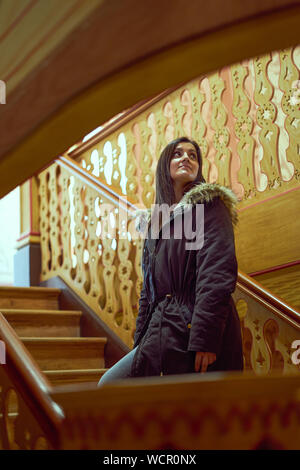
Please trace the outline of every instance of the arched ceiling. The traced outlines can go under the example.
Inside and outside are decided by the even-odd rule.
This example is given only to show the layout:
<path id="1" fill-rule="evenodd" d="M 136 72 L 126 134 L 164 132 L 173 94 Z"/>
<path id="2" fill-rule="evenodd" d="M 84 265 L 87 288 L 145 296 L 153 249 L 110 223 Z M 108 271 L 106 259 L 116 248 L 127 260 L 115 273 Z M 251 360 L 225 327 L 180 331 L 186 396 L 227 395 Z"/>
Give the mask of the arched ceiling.
<path id="1" fill-rule="evenodd" d="M 242 59 L 299 43 L 300 0 L 252 0 L 244 3 L 239 0 L 213 0 L 209 2 L 202 0 L 144 0 L 88 0 L 46 0 L 0 0 L 0 79 L 5 81 L 7 90 L 6 104 L 0 106 L 0 197 L 42 168 L 90 131 L 124 109 L 163 90 Z"/>
<path id="2" fill-rule="evenodd" d="M 11 93 L 39 64 L 43 62 L 52 51 L 81 23 L 85 20 L 102 1 L 96 0 L 83 1 L 73 0 L 64 1 L 58 0 L 0 0 L 0 76 L 7 84 L 7 94 Z"/>

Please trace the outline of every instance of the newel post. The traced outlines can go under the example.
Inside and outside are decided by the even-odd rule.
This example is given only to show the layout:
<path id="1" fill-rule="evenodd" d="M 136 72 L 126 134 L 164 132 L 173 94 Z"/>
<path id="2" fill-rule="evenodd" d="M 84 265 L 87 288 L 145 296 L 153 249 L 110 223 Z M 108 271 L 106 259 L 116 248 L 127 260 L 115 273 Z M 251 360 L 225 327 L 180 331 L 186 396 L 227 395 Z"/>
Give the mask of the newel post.
<path id="1" fill-rule="evenodd" d="M 24 286 L 22 287 L 36 286 L 40 285 L 41 263 L 40 234 L 39 227 L 39 209 L 38 188 L 37 177 L 32 177 L 20 186 L 20 236 L 17 241 L 17 251 L 14 258 L 14 286 Z"/>

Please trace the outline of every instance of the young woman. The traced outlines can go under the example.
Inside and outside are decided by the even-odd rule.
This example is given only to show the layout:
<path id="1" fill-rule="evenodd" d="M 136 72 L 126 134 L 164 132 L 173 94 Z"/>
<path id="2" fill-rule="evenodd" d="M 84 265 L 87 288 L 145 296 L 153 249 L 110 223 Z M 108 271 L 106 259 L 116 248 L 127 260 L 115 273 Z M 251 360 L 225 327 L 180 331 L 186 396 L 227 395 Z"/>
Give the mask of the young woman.
<path id="1" fill-rule="evenodd" d="M 203 177 L 201 153 L 197 143 L 185 137 L 181 137 L 168 144 L 161 154 L 156 168 L 156 198 L 154 211 L 150 212 L 142 259 L 144 280 L 139 302 L 139 306 L 133 350 L 124 357 L 103 375 L 98 385 L 120 378 L 243 369 L 242 341 L 239 318 L 231 295 L 236 288 L 237 270 L 233 226 L 237 221 L 236 205 L 237 199 L 231 190 L 217 184 L 206 183 Z"/>

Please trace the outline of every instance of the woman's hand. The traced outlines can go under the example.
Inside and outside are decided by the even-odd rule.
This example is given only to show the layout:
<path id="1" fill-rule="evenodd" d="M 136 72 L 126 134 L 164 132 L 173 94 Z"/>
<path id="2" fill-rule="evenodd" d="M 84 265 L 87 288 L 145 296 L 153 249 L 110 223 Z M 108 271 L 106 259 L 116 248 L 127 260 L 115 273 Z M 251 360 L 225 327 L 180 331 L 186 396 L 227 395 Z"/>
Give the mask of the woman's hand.
<path id="1" fill-rule="evenodd" d="M 206 372 L 208 365 L 216 361 L 216 355 L 215 353 L 207 352 L 196 352 L 195 361 L 195 372 L 199 372 L 201 366 L 201 373 Z"/>

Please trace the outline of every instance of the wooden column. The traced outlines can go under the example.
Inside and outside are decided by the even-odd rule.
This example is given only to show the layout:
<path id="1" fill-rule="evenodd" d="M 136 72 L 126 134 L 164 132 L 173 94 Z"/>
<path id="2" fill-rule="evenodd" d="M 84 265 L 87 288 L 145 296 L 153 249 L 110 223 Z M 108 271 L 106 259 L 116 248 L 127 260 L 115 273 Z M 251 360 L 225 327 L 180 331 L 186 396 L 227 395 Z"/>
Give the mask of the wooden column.
<path id="1" fill-rule="evenodd" d="M 36 286 L 40 284 L 41 262 L 40 237 L 39 224 L 39 213 L 38 186 L 36 177 L 32 177 L 20 186 L 20 236 L 17 242 L 17 252 L 14 259 L 14 285 L 19 286 Z"/>

